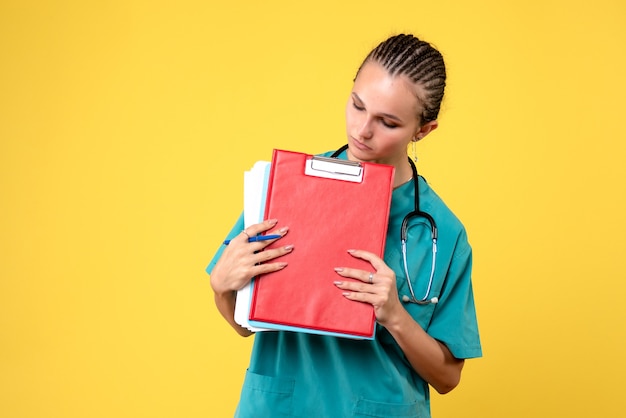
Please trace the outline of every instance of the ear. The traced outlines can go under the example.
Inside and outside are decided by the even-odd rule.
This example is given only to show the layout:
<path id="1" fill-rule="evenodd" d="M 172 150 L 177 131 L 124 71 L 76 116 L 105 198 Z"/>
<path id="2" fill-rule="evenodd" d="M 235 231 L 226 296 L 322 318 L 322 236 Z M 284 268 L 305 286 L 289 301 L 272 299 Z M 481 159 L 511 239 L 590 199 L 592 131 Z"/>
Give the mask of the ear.
<path id="1" fill-rule="evenodd" d="M 438 122 L 439 121 L 436 120 L 428 122 L 426 124 L 422 125 L 416 133 L 415 136 L 415 140 L 418 141 L 422 139 L 427 135 L 438 127 Z"/>

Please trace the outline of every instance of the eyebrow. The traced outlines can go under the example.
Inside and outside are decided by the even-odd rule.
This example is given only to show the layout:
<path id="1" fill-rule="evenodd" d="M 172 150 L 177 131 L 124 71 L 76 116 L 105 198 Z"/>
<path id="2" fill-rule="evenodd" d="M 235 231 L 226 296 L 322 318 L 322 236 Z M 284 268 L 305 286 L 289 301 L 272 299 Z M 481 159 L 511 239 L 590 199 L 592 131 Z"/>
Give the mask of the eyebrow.
<path id="1" fill-rule="evenodd" d="M 385 113 L 381 113 L 380 116 L 397 121 L 398 122 L 403 122 L 402 119 L 392 114 Z M 352 93 L 353 100 L 355 100 L 362 104 L 363 104 L 363 102 L 361 98 L 359 97 L 357 93 L 353 92 Z"/>

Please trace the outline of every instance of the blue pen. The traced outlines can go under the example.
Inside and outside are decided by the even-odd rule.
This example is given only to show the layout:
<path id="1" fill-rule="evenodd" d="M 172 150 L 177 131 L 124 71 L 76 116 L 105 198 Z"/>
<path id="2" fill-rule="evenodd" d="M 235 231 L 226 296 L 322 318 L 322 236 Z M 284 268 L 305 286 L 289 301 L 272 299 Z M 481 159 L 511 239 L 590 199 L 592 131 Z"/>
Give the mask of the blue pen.
<path id="1" fill-rule="evenodd" d="M 248 238 L 248 242 L 256 242 L 269 240 L 276 239 L 282 237 L 282 235 L 257 235 L 259 236 L 255 236 Z M 225 242 L 224 240 L 224 245 L 229 245 L 229 244 L 231 240 L 226 240 Z"/>

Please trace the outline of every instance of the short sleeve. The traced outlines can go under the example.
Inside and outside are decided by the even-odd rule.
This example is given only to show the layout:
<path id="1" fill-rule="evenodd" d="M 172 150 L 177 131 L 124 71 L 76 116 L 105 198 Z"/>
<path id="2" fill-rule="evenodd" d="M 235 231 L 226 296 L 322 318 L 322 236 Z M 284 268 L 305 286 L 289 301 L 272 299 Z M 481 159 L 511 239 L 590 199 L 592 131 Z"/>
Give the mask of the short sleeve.
<path id="1" fill-rule="evenodd" d="M 471 275 L 472 269 L 472 251 L 463 232 L 459 238 L 454 256 L 451 262 L 444 287 L 442 288 L 440 300 L 435 309 L 432 321 L 428 329 L 428 334 L 445 344 L 455 357 L 461 359 L 481 357 L 482 353 L 475 308 Z"/>
<path id="2" fill-rule="evenodd" d="M 244 218 L 242 213 L 225 239 L 228 240 L 233 238 L 240 233 L 244 228 Z M 221 244 L 206 269 L 206 272 L 210 275 L 215 265 L 223 253 L 225 246 Z"/>

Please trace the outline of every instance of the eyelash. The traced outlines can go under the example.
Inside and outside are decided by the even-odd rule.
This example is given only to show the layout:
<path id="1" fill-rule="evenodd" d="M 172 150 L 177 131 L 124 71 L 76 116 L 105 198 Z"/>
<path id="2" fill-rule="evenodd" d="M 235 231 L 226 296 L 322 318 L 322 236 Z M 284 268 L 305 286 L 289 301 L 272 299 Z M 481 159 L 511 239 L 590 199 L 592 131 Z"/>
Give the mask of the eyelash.
<path id="1" fill-rule="evenodd" d="M 390 129 L 394 129 L 398 127 L 396 124 L 386 122 L 385 119 L 381 119 L 381 123 L 386 127 Z M 358 111 L 362 111 L 366 109 L 362 106 L 357 105 L 357 103 L 353 101 L 353 107 Z"/>

